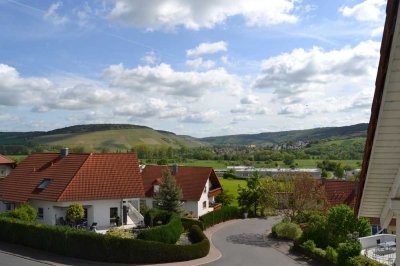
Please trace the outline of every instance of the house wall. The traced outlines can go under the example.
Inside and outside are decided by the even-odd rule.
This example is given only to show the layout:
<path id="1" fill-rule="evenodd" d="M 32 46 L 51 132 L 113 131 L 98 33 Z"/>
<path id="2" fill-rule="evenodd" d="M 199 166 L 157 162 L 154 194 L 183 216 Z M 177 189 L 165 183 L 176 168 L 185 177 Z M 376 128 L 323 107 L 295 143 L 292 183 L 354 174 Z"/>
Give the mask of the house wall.
<path id="1" fill-rule="evenodd" d="M 208 194 L 210 190 L 209 188 L 211 185 L 209 180 L 208 179 L 205 185 L 206 189 L 204 193 L 204 187 L 201 197 L 199 201 L 185 201 L 182 206 L 182 208 L 185 212 L 192 213 L 193 218 L 194 217 L 199 217 L 213 210 L 212 208 L 209 208 L 210 203 L 209 202 Z M 144 198 L 146 199 L 141 199 L 146 201 L 146 207 L 149 208 L 153 208 L 153 198 Z M 203 202 L 206 201 L 206 208 L 203 208 Z"/>
<path id="2" fill-rule="evenodd" d="M 12 171 L 12 167 L 11 167 L 8 165 L 0 165 L 0 178 L 8 176 L 11 172 Z"/>
<path id="3" fill-rule="evenodd" d="M 65 218 L 65 212 L 67 207 L 72 204 L 77 203 L 82 204 L 88 211 L 88 225 L 90 225 L 94 222 L 96 222 L 98 227 L 106 227 L 110 226 L 110 208 L 118 208 L 118 215 L 122 218 L 121 199 L 113 199 L 111 200 L 96 200 L 90 201 L 68 202 L 51 202 L 45 201 L 33 200 L 29 202 L 34 208 L 43 208 L 43 219 L 38 219 L 38 222 L 52 225 L 56 224 L 57 219 L 61 217 Z M 128 224 L 132 224 L 132 221 L 128 218 Z"/>

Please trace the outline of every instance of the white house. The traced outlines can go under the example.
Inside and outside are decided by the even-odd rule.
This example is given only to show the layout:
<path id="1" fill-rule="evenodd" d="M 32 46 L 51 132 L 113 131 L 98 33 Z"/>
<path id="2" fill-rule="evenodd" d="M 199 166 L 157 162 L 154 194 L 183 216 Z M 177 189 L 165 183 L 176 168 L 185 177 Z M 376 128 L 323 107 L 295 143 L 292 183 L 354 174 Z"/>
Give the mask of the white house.
<path id="1" fill-rule="evenodd" d="M 0 200 L 5 204 L 1 212 L 11 210 L 23 203 L 28 203 L 38 210 L 38 222 L 54 225 L 65 222 L 65 213 L 68 206 L 74 203 L 81 203 L 85 210 L 85 218 L 89 225 L 96 223 L 99 228 L 112 226 L 118 221 L 124 224 L 140 223 L 143 218 L 139 212 L 139 199 L 145 196 L 137 158 L 135 154 L 131 153 L 91 154 L 69 154 L 68 149 L 63 149 L 61 153 L 35 153 L 29 156 L 14 169 L 9 176 L 0 181 Z"/>
<path id="2" fill-rule="evenodd" d="M 371 222 L 380 227 L 396 234 L 395 240 L 390 241 L 394 247 L 400 240 L 400 107 L 400 37 L 399 1 L 395 0 L 388 0 L 386 10 L 387 14 L 385 24 L 383 37 L 380 51 L 381 55 L 377 73 L 375 93 L 372 106 L 362 169 L 360 175 L 360 188 L 356 205 L 356 210 L 359 216 L 369 218 Z M 400 248 L 395 247 L 395 264 L 400 266 Z M 375 241 L 375 247 L 378 248 L 381 241 L 380 236 L 376 235 L 371 238 Z M 386 263 L 391 265 L 394 261 L 388 260 Z M 366 251 L 371 247 L 363 246 Z M 390 226 L 395 224 L 395 228 Z"/>
<path id="3" fill-rule="evenodd" d="M 16 162 L 10 159 L 5 156 L 0 154 L 0 178 L 3 178 L 7 176 L 11 173 L 12 169 L 14 169 L 16 165 Z"/>
<path id="4" fill-rule="evenodd" d="M 149 208 L 156 207 L 153 195 L 158 192 L 164 171 L 169 171 L 176 181 L 178 186 L 181 188 L 183 196 L 183 202 L 182 209 L 193 217 L 199 217 L 211 211 L 221 208 L 221 204 L 215 204 L 215 196 L 222 192 L 222 187 L 212 167 L 173 166 L 162 166 L 146 165 L 142 171 L 142 175 L 146 198 L 142 200 L 142 204 L 144 204 Z"/>

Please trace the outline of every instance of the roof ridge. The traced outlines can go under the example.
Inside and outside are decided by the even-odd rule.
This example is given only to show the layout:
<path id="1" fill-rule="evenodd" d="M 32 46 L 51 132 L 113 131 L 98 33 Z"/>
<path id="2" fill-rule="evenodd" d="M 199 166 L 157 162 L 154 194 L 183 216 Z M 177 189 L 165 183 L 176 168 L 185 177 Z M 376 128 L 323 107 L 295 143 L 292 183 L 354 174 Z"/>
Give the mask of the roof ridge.
<path id="1" fill-rule="evenodd" d="M 87 161 L 91 156 L 90 152 L 89 154 L 81 154 L 83 155 L 87 155 L 86 159 L 83 162 L 78 169 L 74 174 L 68 183 L 62 191 L 62 192 L 56 200 L 58 202 L 68 188 L 69 186 L 72 182 L 78 173 L 82 168 Z"/>

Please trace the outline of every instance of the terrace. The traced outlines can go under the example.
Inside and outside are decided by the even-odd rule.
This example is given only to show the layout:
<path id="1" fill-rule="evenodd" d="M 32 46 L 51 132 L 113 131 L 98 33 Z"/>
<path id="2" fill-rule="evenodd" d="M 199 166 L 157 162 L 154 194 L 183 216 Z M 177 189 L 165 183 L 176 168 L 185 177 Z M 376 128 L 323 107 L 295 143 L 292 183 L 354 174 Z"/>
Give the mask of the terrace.
<path id="1" fill-rule="evenodd" d="M 370 258 L 386 265 L 395 265 L 396 255 L 396 235 L 388 234 L 380 234 L 378 235 L 374 235 L 366 237 L 359 238 L 362 246 L 362 254 Z"/>

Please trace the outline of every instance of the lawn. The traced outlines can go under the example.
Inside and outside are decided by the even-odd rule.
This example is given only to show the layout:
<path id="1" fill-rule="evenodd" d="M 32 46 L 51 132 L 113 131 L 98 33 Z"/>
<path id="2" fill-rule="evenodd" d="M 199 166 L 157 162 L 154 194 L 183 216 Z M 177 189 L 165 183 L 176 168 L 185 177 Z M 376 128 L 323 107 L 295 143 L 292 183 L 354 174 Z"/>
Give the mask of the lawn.
<path id="1" fill-rule="evenodd" d="M 220 183 L 221 181 L 222 186 L 225 191 L 228 191 L 228 193 L 234 195 L 235 198 L 232 204 L 234 206 L 238 206 L 237 198 L 238 194 L 238 185 L 245 186 L 246 186 L 246 182 L 245 180 L 227 179 L 219 178 Z"/>
<path id="2" fill-rule="evenodd" d="M 223 169 L 227 167 L 227 165 L 226 163 L 222 161 L 212 160 L 189 160 L 191 161 L 177 163 L 180 165 L 185 166 L 201 166 L 212 167 L 215 169 Z"/>

